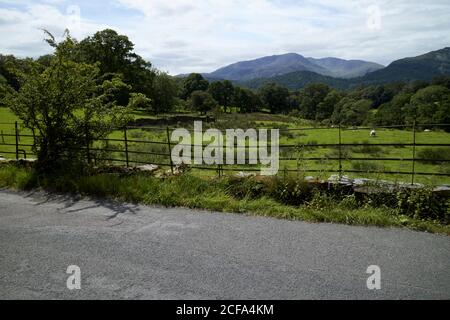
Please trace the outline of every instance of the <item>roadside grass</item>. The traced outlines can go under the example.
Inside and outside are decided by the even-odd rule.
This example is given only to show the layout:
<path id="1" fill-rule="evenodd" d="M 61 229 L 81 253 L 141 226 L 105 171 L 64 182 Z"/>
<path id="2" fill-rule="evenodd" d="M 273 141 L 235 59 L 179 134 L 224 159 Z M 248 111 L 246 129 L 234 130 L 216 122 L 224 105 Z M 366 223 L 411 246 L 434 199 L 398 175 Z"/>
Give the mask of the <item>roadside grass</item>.
<path id="1" fill-rule="evenodd" d="M 410 229 L 450 235 L 450 225 L 445 225 L 435 221 L 418 219 L 399 214 L 397 210 L 383 206 L 375 207 L 369 204 L 359 205 L 350 197 L 338 200 L 320 193 L 315 193 L 313 198 L 299 205 L 288 205 L 266 194 L 256 195 L 245 194 L 239 197 L 230 191 L 230 183 L 229 178 L 198 177 L 189 174 L 160 178 L 144 174 L 125 175 L 103 174 L 88 176 L 61 176 L 50 178 L 39 178 L 32 168 L 19 167 L 12 165 L 1 165 L 0 170 L 0 188 L 7 188 L 19 190 L 27 190 L 39 188 L 49 191 L 101 197 L 122 201 L 152 205 L 160 205 L 168 207 L 183 207 L 222 212 L 265 216 L 275 218 L 313 222 L 342 223 L 341 224 L 387 227 L 405 227 Z"/>

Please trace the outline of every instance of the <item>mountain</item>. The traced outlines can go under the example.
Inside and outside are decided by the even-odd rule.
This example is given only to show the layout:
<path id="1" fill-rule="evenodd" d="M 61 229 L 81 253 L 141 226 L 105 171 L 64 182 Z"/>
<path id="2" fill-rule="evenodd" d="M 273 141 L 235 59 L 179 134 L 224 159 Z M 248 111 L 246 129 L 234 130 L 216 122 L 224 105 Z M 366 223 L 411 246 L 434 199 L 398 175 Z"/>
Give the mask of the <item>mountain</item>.
<path id="1" fill-rule="evenodd" d="M 358 60 L 346 60 L 335 58 L 325 58 L 319 59 L 307 58 L 295 53 L 265 57 L 249 61 L 238 62 L 208 74 L 203 74 L 208 80 L 213 81 L 226 79 L 232 80 L 235 84 L 252 88 L 257 88 L 267 82 L 275 82 L 294 90 L 299 89 L 310 83 L 324 83 L 336 88 L 343 89 L 364 85 L 379 84 L 397 82 L 408 82 L 416 80 L 430 81 L 435 77 L 441 75 L 450 75 L 450 47 L 445 48 L 414 57 L 404 58 L 393 62 L 386 67 L 375 63 Z"/>
<path id="2" fill-rule="evenodd" d="M 450 46 L 443 49 L 431 52 L 415 57 L 401 59 L 393 62 L 385 68 L 368 73 L 361 77 L 345 79 L 322 75 L 317 73 L 301 71 L 289 73 L 261 79 L 255 79 L 243 81 L 237 81 L 238 84 L 252 88 L 257 88 L 261 85 L 267 82 L 274 82 L 287 87 L 292 90 L 300 89 L 310 83 L 324 83 L 336 88 L 343 89 L 354 87 L 360 85 L 364 85 L 379 84 L 397 82 L 408 82 L 417 80 L 430 81 L 435 77 L 441 75 L 450 75 Z M 315 59 L 309 58 L 325 68 L 330 68 L 332 64 L 336 70 L 341 62 L 333 60 L 336 58 Z M 341 67 L 341 72 L 346 71 L 345 67 Z M 354 66 L 361 66 L 359 63 Z M 317 60 L 323 60 L 318 63 Z"/>
<path id="3" fill-rule="evenodd" d="M 295 53 L 288 53 L 288 54 L 269 56 L 253 60 L 238 62 L 219 69 L 205 76 L 209 77 L 232 80 L 244 81 L 253 79 L 274 77 L 298 71 L 307 71 L 314 72 L 320 75 L 339 77 L 345 78 L 363 76 L 369 72 L 383 68 L 383 66 L 375 63 L 358 60 L 346 60 L 335 58 L 325 58 L 321 59 L 307 58 Z"/>
<path id="4" fill-rule="evenodd" d="M 326 69 L 329 71 L 326 75 L 339 78 L 351 78 L 360 77 L 374 71 L 379 70 L 385 67 L 376 63 L 359 60 L 346 60 L 330 57 L 328 58 L 317 59 L 313 58 L 308 58 L 309 61 Z"/>
<path id="5" fill-rule="evenodd" d="M 300 89 L 307 85 L 311 83 L 323 83 L 335 88 L 344 89 L 348 88 L 351 84 L 350 80 L 321 75 L 317 73 L 309 71 L 297 71 L 286 74 L 268 78 L 262 78 L 240 81 L 234 81 L 236 85 L 247 87 L 252 89 L 256 89 L 268 82 L 273 82 L 286 87 L 291 90 L 295 90 Z"/>
<path id="6" fill-rule="evenodd" d="M 415 57 L 406 58 L 394 61 L 385 68 L 368 74 L 360 79 L 361 82 L 366 83 L 384 83 L 391 82 L 420 80 L 429 81 L 435 77 L 441 75 L 450 75 L 450 46 L 439 50 L 434 51 Z"/>

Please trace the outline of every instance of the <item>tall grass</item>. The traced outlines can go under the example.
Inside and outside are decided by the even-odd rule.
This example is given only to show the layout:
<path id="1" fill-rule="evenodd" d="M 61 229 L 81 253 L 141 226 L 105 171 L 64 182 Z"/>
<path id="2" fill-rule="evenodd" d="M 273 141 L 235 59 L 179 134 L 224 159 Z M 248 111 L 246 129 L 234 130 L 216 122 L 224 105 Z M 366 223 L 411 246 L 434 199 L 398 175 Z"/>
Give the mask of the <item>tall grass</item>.
<path id="1" fill-rule="evenodd" d="M 276 177 L 265 180 L 251 179 L 239 181 L 234 178 L 201 178 L 190 174 L 160 178 L 149 175 L 136 174 L 132 175 L 101 174 L 90 176 L 75 176 L 71 175 L 43 178 L 39 178 L 32 169 L 9 166 L 0 166 L 0 187 L 19 189 L 41 188 L 50 191 L 102 197 L 129 202 L 172 207 L 182 207 L 203 209 L 215 211 L 267 216 L 277 218 L 315 222 L 330 222 L 357 225 L 388 226 L 403 226 L 413 229 L 450 234 L 450 226 L 441 224 L 435 221 L 428 221 L 400 214 L 398 210 L 386 207 L 374 207 L 367 203 L 361 204 L 352 196 L 333 197 L 329 194 L 308 190 L 301 185 L 294 186 L 293 178 L 286 180 Z"/>

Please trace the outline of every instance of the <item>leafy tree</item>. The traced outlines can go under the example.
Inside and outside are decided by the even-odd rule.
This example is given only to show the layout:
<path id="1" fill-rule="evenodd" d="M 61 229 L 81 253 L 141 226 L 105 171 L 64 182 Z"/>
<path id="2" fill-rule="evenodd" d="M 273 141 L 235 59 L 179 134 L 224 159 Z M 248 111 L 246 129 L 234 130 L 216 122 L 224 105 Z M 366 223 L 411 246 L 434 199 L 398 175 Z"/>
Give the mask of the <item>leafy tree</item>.
<path id="1" fill-rule="evenodd" d="M 111 99 L 111 92 L 114 88 L 109 84 L 103 87 L 99 67 L 83 63 L 78 63 L 72 60 L 73 54 L 77 43 L 67 33 L 64 42 L 56 43 L 52 35 L 47 32 L 48 37 L 47 41 L 55 50 L 55 57 L 48 68 L 41 72 L 39 64 L 35 63 L 29 73 L 22 74 L 23 84 L 19 90 L 9 102 L 10 109 L 23 121 L 24 126 L 37 133 L 36 140 L 37 147 L 35 151 L 38 157 L 37 166 L 41 173 L 48 173 L 64 168 L 70 165 L 86 163 L 86 151 L 81 149 L 91 144 L 95 140 L 105 137 L 112 131 L 114 127 L 122 125 L 128 120 L 126 115 L 127 109 L 117 105 Z"/>
<path id="2" fill-rule="evenodd" d="M 14 91 L 9 85 L 7 82 L 7 81 L 0 73 L 0 107 L 2 107 L 6 106 L 6 102 L 9 95 L 13 93 Z"/>
<path id="3" fill-rule="evenodd" d="M 129 109 L 136 110 L 145 110 L 149 111 L 152 110 L 152 100 L 145 95 L 141 93 L 131 93 L 128 105 Z"/>
<path id="4" fill-rule="evenodd" d="M 195 73 L 191 73 L 184 81 L 182 94 L 182 98 L 186 100 L 190 98 L 191 94 L 195 91 L 204 91 L 208 90 L 209 85 L 208 81 L 204 79 L 204 78 L 201 74 Z"/>
<path id="5" fill-rule="evenodd" d="M 342 94 L 335 90 L 331 90 L 327 95 L 317 106 L 316 111 L 316 120 L 321 121 L 330 118 L 333 112 L 335 107 L 343 97 L 343 94 Z"/>
<path id="6" fill-rule="evenodd" d="M 132 86 L 132 91 L 143 93 L 149 96 L 152 94 L 152 84 L 155 73 L 150 62 L 145 61 L 142 57 L 133 52 L 134 48 L 134 44 L 130 41 L 128 37 L 124 35 L 120 35 L 115 31 L 110 29 L 106 29 L 96 33 L 92 36 L 81 41 L 74 52 L 75 57 L 77 61 L 92 64 L 99 62 L 100 75 L 111 74 L 121 74 L 125 82 Z"/>
<path id="7" fill-rule="evenodd" d="M 45 68 L 50 67 L 51 65 L 51 63 L 54 57 L 55 56 L 51 54 L 47 54 L 47 55 L 40 56 L 37 60 L 36 58 L 36 62 L 43 66 Z"/>
<path id="8" fill-rule="evenodd" d="M 288 89 L 279 85 L 275 83 L 267 83 L 259 89 L 258 94 L 261 100 L 269 109 L 271 113 L 283 113 L 288 111 L 289 107 L 289 103 L 288 99 L 289 97 L 289 93 Z"/>
<path id="9" fill-rule="evenodd" d="M 15 90 L 19 89 L 21 85 L 21 79 L 20 74 L 26 73 L 30 71 L 33 65 L 33 60 L 29 58 L 24 59 L 20 59 L 15 57 L 11 55 L 5 56 L 0 54 L 0 74 L 6 80 L 8 85 Z"/>
<path id="10" fill-rule="evenodd" d="M 371 122 L 376 125 L 401 125 L 405 123 L 405 114 L 407 109 L 409 105 L 412 94 L 408 93 L 400 93 L 393 98 L 392 101 L 382 104 L 375 113 Z"/>
<path id="11" fill-rule="evenodd" d="M 157 71 L 153 84 L 152 104 L 152 108 L 154 112 L 159 113 L 166 112 L 170 112 L 173 108 L 176 102 L 176 98 L 179 92 L 179 88 L 177 83 L 174 78 L 170 76 L 166 73 Z"/>
<path id="12" fill-rule="evenodd" d="M 427 124 L 450 123 L 450 89 L 442 86 L 432 85 L 418 91 L 411 98 L 411 105 L 408 110 L 407 121 L 410 124 L 415 118 L 417 122 L 421 124 Z"/>
<path id="13" fill-rule="evenodd" d="M 220 81 L 212 82 L 209 86 L 208 91 L 212 96 L 220 105 L 224 107 L 224 112 L 227 112 L 227 108 L 231 105 L 235 93 L 233 84 L 228 80 L 223 80 L 225 81 Z"/>
<path id="14" fill-rule="evenodd" d="M 374 86 L 367 88 L 363 98 L 371 100 L 372 102 L 371 108 L 377 108 L 384 103 L 391 101 L 394 96 L 394 92 L 391 90 L 386 86 L 382 85 L 377 85 L 379 86 Z"/>
<path id="15" fill-rule="evenodd" d="M 450 89 L 450 76 L 448 75 L 443 75 L 434 78 L 431 83 L 433 85 L 439 85 L 447 88 Z"/>
<path id="16" fill-rule="evenodd" d="M 217 107 L 217 103 L 210 94 L 204 91 L 193 91 L 190 98 L 189 103 L 192 109 L 198 111 L 202 114 L 204 114 L 209 111 L 216 107 Z"/>
<path id="17" fill-rule="evenodd" d="M 260 111 L 262 108 L 262 103 L 259 97 L 252 90 L 244 88 L 236 87 L 234 91 L 233 105 L 239 109 L 241 113 L 248 113 Z"/>
<path id="18" fill-rule="evenodd" d="M 406 93 L 411 93 L 413 94 L 417 92 L 417 91 L 426 87 L 430 84 L 425 81 L 421 80 L 417 80 L 409 83 L 403 88 L 403 92 Z"/>
<path id="19" fill-rule="evenodd" d="M 307 119 L 312 119 L 310 120 L 316 119 L 316 115 L 318 106 L 325 98 L 331 90 L 327 85 L 318 83 L 308 85 L 300 91 L 299 95 L 300 105 L 300 112 L 301 116 Z"/>
<path id="20" fill-rule="evenodd" d="M 298 94 L 299 93 L 293 92 L 289 94 L 288 100 L 289 110 L 296 110 L 297 114 L 300 106 L 300 100 Z"/>
<path id="21" fill-rule="evenodd" d="M 115 101 L 118 105 L 125 106 L 127 105 L 129 100 L 130 94 L 132 87 L 122 81 L 122 77 L 120 75 L 112 74 L 108 74 L 106 77 L 105 75 L 100 79 L 103 81 L 102 85 L 102 89 L 106 92 L 108 92 L 108 97 L 110 103 Z"/>
<path id="22" fill-rule="evenodd" d="M 365 99 L 355 100 L 349 97 L 345 97 L 337 104 L 331 119 L 333 123 L 346 125 L 357 126 L 362 124 L 367 118 L 371 105 L 372 101 Z"/>

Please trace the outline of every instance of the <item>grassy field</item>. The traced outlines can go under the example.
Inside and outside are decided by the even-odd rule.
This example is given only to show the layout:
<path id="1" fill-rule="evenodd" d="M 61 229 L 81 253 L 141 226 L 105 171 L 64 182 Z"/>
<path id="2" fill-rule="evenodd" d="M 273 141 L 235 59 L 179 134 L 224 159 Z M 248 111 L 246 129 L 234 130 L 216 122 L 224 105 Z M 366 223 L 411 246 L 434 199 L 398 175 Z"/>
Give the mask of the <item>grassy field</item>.
<path id="1" fill-rule="evenodd" d="M 218 116 L 216 122 L 207 126 L 221 129 L 232 128 L 282 128 L 281 134 L 280 145 L 295 145 L 299 147 L 281 148 L 281 159 L 290 158 L 294 160 L 283 160 L 280 164 L 281 171 L 288 170 L 295 170 L 303 174 L 326 178 L 333 174 L 323 170 L 337 170 L 340 161 L 331 159 L 339 156 L 339 148 L 323 147 L 313 147 L 318 144 L 337 144 L 339 140 L 339 130 L 335 128 L 314 128 L 312 122 L 281 115 L 257 114 L 227 114 Z M 401 161 L 383 160 L 387 158 L 413 159 L 413 147 L 375 146 L 343 146 L 341 150 L 341 156 L 345 158 L 357 158 L 374 159 L 369 161 L 357 160 L 342 160 L 343 174 L 353 177 L 364 177 L 402 182 L 411 182 L 411 175 L 394 175 L 381 173 L 381 171 L 406 172 L 412 171 L 413 162 L 407 160 Z M 129 129 L 127 134 L 129 141 L 128 150 L 142 152 L 146 154 L 136 154 L 130 153 L 130 160 L 135 162 L 169 164 L 169 150 L 167 145 L 155 143 L 137 143 L 132 140 L 162 142 L 167 142 L 167 134 L 164 127 L 153 129 Z M 361 144 L 398 144 L 413 143 L 414 137 L 412 130 L 382 129 L 377 129 L 377 137 L 370 137 L 370 129 L 362 130 L 341 130 L 341 143 L 346 144 L 356 143 Z M 15 158 L 15 136 L 4 136 L 15 132 L 13 122 L 17 119 L 10 111 L 4 108 L 0 108 L 0 142 L 12 145 L 0 145 L 0 155 L 10 158 Z M 450 143 L 450 134 L 442 131 L 424 132 L 416 132 L 416 143 Z M 450 162 L 431 163 L 415 161 L 415 172 L 450 174 Z M 123 142 L 113 141 L 109 142 L 97 142 L 94 147 L 99 148 L 105 148 L 118 151 L 99 155 L 104 158 L 125 159 Z M 439 158 L 445 158 L 450 159 L 450 147 L 419 147 L 416 150 L 416 158 L 420 158 L 430 153 L 430 148 L 433 154 L 438 154 Z M 433 185 L 450 183 L 450 177 L 427 175 L 416 175 L 415 182 Z M 120 130 L 112 133 L 109 138 L 120 140 L 124 138 L 124 133 Z M 216 175 L 214 171 L 199 170 L 193 169 L 195 173 L 202 176 Z M 137 110 L 133 115 L 134 119 L 143 118 L 155 118 Z M 33 137 L 20 137 L 20 144 L 31 145 L 33 141 Z M 33 157 L 30 146 L 19 147 L 27 152 L 28 157 Z M 249 168 L 256 168 L 250 166 L 238 167 L 230 167 L 244 171 Z M 27 130 L 19 127 L 20 134 L 31 134 Z M 302 160 L 309 157 L 320 158 L 320 160 Z M 287 129 L 295 129 L 304 128 L 308 130 L 285 131 Z M 349 170 L 365 171 L 361 173 L 350 173 Z M 181 125 L 191 128 L 193 124 L 189 123 Z M 320 171 L 308 173 L 308 170 Z M 370 170 L 376 173 L 365 173 Z M 208 128 L 205 123 L 204 129 Z"/>

